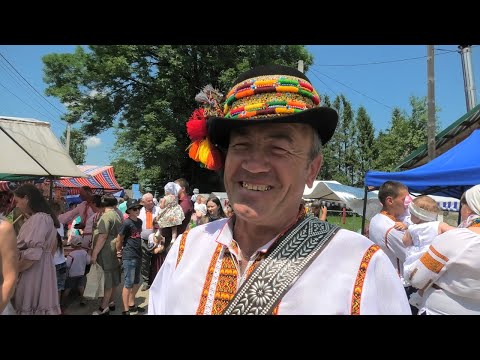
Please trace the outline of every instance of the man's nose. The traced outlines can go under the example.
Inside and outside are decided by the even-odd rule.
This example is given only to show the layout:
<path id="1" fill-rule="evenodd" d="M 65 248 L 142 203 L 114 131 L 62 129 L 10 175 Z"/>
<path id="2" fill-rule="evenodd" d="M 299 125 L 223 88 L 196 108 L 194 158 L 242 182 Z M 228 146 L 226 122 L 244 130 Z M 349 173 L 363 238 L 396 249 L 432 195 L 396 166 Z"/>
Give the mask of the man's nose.
<path id="1" fill-rule="evenodd" d="M 247 155 L 242 164 L 244 169 L 252 173 L 266 172 L 270 170 L 270 158 L 264 151 L 258 150 L 253 150 Z"/>

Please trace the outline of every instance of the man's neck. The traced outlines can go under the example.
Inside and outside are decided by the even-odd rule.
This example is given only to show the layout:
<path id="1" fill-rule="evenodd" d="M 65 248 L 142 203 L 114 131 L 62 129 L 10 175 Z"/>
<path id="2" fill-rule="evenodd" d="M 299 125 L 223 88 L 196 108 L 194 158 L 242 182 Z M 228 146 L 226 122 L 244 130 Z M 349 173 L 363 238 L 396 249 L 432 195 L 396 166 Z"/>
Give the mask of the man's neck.
<path id="1" fill-rule="evenodd" d="M 395 215 L 385 207 L 383 207 L 380 213 L 388 217 L 392 220 L 396 222 L 397 221 L 399 221 Z"/>
<path id="2" fill-rule="evenodd" d="M 276 237 L 280 236 L 293 226 L 298 221 L 298 216 L 296 216 L 291 218 L 284 222 L 272 225 L 265 225 L 267 226 L 253 224 L 247 220 L 243 220 L 235 216 L 233 228 L 233 236 L 240 249 L 244 259 L 249 259 L 258 249 L 266 244 Z"/>

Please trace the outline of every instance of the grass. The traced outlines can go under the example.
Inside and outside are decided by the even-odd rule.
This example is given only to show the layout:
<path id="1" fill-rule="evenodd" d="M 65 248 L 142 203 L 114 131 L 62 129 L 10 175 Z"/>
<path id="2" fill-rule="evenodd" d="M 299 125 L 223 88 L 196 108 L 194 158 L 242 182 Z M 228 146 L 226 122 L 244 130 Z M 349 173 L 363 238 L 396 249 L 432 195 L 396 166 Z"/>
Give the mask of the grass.
<path id="1" fill-rule="evenodd" d="M 351 216 L 346 216 L 345 223 L 344 225 L 342 222 L 342 217 L 338 215 L 333 215 L 328 214 L 327 220 L 331 223 L 339 226 L 345 229 L 347 229 L 356 232 L 361 233 L 362 222 L 362 218 L 360 215 L 354 214 Z"/>

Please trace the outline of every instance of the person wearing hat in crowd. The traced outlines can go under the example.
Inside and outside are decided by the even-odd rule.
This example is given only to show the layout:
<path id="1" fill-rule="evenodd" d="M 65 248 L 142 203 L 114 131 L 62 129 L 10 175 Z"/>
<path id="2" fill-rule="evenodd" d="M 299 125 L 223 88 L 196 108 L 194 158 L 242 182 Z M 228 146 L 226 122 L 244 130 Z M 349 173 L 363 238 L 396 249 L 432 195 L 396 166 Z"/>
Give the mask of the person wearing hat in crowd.
<path id="1" fill-rule="evenodd" d="M 334 109 L 320 106 L 320 99 L 307 77 L 296 69 L 279 65 L 256 67 L 240 75 L 227 95 L 223 109 L 219 106 L 221 95 L 210 86 L 195 98 L 209 105 L 195 112 L 187 124 L 187 131 L 193 143 L 189 149 L 189 156 L 202 162 L 206 168 L 213 170 L 224 168 L 224 184 L 229 200 L 233 205 L 235 215 L 195 227 L 175 242 L 151 287 L 149 297 L 149 314 L 410 314 L 409 304 L 399 278 L 385 253 L 364 236 L 306 215 L 301 203 L 305 185 L 312 187 L 323 163 L 322 146 L 332 137 L 339 117 Z"/>
<path id="2" fill-rule="evenodd" d="M 122 264 L 124 276 L 124 285 L 122 293 L 122 298 L 124 310 L 121 314 L 128 315 L 132 312 L 144 312 L 145 310 L 135 305 L 135 296 L 140 287 L 141 281 L 142 245 L 141 233 L 142 231 L 142 220 L 138 218 L 142 206 L 140 202 L 134 199 L 127 200 L 127 207 L 126 212 L 129 216 L 125 220 L 120 228 L 116 241 L 117 257 Z"/>

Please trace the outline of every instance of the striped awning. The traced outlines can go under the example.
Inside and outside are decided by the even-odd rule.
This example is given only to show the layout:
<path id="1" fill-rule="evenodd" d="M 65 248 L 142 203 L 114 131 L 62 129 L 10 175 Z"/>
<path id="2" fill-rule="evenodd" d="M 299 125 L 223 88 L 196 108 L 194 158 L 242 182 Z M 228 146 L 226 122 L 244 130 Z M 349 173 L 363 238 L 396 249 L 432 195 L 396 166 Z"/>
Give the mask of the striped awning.
<path id="1" fill-rule="evenodd" d="M 10 190 L 9 183 L 10 185 L 10 181 L 0 181 L 0 192 L 8 191 Z"/>
<path id="2" fill-rule="evenodd" d="M 5 192 L 12 191 L 21 185 L 28 183 L 33 184 L 36 182 L 33 180 L 24 180 L 22 181 L 0 181 L 0 192 Z"/>
<path id="3" fill-rule="evenodd" d="M 85 178 L 76 177 L 74 178 L 64 178 L 55 181 L 55 186 L 59 188 L 75 188 L 77 189 L 83 186 L 88 186 L 93 189 L 101 189 L 104 191 L 118 191 L 123 189 L 118 183 L 114 175 L 113 166 L 104 166 L 82 165 L 78 165 L 78 168 L 89 177 Z M 69 193 L 73 193 L 71 190 Z"/>

